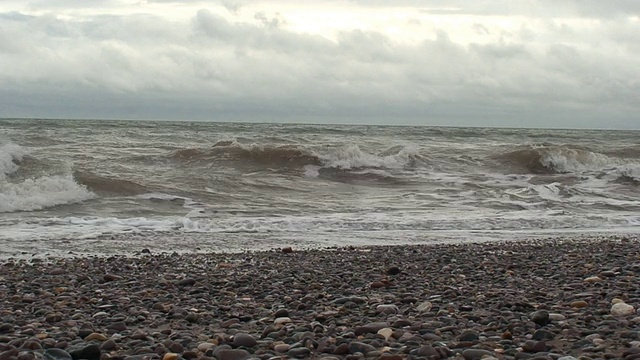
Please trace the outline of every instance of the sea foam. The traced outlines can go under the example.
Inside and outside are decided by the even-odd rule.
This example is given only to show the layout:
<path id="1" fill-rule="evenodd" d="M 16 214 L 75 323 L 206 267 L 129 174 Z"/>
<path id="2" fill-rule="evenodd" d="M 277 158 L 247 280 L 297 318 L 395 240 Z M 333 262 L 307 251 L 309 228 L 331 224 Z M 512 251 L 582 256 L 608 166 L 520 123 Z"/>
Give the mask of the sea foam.
<path id="1" fill-rule="evenodd" d="M 8 180 L 8 176 L 15 173 L 20 167 L 20 163 L 29 152 L 18 144 L 8 143 L 0 146 L 0 213 L 19 211 L 29 211 L 38 210 L 57 205 L 79 202 L 96 197 L 86 187 L 75 182 L 71 175 L 65 176 L 57 175 L 26 179 L 18 182 Z"/>
<path id="2" fill-rule="evenodd" d="M 68 176 L 46 176 L 34 179 L 27 179 L 19 183 L 0 182 L 0 212 L 28 211 L 39 210 L 53 206 L 74 203 L 84 201 L 95 197 L 95 195 L 83 186 L 76 183 L 70 175 Z"/>
<path id="3" fill-rule="evenodd" d="M 19 163 L 27 153 L 25 149 L 16 144 L 11 143 L 7 143 L 0 146 L 0 180 L 6 179 L 6 176 L 11 174 L 18 170 L 19 166 Z"/>

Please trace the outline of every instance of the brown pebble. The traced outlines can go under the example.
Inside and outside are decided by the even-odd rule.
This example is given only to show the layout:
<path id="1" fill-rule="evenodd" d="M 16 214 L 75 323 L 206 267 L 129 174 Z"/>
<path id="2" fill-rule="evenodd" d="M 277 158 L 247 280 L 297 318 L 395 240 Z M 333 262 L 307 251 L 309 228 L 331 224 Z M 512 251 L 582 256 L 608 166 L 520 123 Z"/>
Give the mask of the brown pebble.
<path id="1" fill-rule="evenodd" d="M 179 356 L 178 354 L 169 352 L 169 353 L 164 354 L 162 360 L 176 360 Z"/>
<path id="2" fill-rule="evenodd" d="M 578 300 L 571 303 L 570 306 L 574 308 L 583 308 L 588 307 L 588 303 L 587 302 L 582 300 Z"/>
<path id="3" fill-rule="evenodd" d="M 108 339 L 107 336 L 103 335 L 104 334 L 97 333 L 93 332 L 95 333 L 92 333 L 83 339 L 88 342 L 94 340 L 102 342 L 107 340 Z"/>

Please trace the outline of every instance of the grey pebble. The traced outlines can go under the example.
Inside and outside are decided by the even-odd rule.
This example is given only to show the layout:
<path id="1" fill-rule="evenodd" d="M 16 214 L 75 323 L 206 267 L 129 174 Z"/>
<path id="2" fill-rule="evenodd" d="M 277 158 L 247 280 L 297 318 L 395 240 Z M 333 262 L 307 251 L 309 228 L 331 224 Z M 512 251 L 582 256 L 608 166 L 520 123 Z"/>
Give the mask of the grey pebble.
<path id="1" fill-rule="evenodd" d="M 463 359 L 468 360 L 479 360 L 484 356 L 492 356 L 496 355 L 492 352 L 487 350 L 477 349 L 467 349 L 462 352 Z"/>
<path id="2" fill-rule="evenodd" d="M 350 343 L 349 343 L 348 347 L 349 351 L 353 354 L 358 352 L 367 355 L 365 354 L 378 350 L 373 346 L 362 342 L 354 341 Z"/>
<path id="3" fill-rule="evenodd" d="M 216 359 L 221 360 L 244 360 L 248 359 L 252 356 L 248 351 L 241 349 L 222 349 L 218 351 L 214 351 L 213 355 Z"/>
<path id="4" fill-rule="evenodd" d="M 44 351 L 44 358 L 50 360 L 72 360 L 72 356 L 67 352 L 61 349 L 55 348 L 49 348 Z"/>

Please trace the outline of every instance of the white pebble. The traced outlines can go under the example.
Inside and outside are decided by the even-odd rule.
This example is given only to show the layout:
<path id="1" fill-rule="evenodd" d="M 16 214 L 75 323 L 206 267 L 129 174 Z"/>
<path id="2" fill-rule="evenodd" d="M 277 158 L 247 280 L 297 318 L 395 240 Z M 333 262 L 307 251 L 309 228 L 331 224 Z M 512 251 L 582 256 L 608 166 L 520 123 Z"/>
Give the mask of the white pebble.
<path id="1" fill-rule="evenodd" d="M 425 301 L 417 306 L 416 309 L 417 311 L 422 312 L 429 312 L 433 306 L 431 302 L 427 301 Z"/>
<path id="2" fill-rule="evenodd" d="M 384 340 L 389 340 L 393 333 L 393 330 L 390 328 L 381 328 L 377 333 L 377 334 L 381 335 L 386 339 Z"/>
<path id="3" fill-rule="evenodd" d="M 612 304 L 611 310 L 611 314 L 615 316 L 623 316 L 630 315 L 635 313 L 635 309 L 634 307 L 623 302 L 621 302 L 613 305 Z"/>
<path id="4" fill-rule="evenodd" d="M 279 317 L 274 320 L 274 324 L 277 325 L 282 325 L 287 324 L 292 322 L 292 320 L 288 317 Z"/>

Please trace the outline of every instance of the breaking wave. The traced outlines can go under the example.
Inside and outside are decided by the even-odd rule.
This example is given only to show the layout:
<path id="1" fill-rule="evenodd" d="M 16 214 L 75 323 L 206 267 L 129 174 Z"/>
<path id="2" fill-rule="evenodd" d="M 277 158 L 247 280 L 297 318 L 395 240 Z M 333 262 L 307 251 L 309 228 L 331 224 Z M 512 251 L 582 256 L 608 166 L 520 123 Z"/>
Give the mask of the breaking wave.
<path id="1" fill-rule="evenodd" d="M 9 175 L 15 172 L 19 169 L 20 163 L 24 157 L 27 153 L 25 149 L 24 149 L 18 145 L 11 143 L 7 143 L 0 146 L 0 180 L 4 179 Z"/>
<path id="2" fill-rule="evenodd" d="M 233 140 L 222 140 L 207 149 L 192 148 L 177 150 L 170 157 L 184 162 L 196 162 L 200 161 L 217 162 L 224 161 L 285 169 L 302 169 L 307 176 L 321 169 L 332 169 L 336 171 L 387 170 L 397 170 L 422 166 L 428 163 L 428 158 L 419 152 L 418 147 L 399 145 L 388 148 L 376 154 L 364 151 L 357 145 L 341 146 L 327 146 L 320 148 L 311 148 L 298 144 L 242 144 Z M 370 171 L 378 177 L 380 172 Z"/>
<path id="3" fill-rule="evenodd" d="M 72 176 L 56 175 L 43 176 L 14 181 L 9 181 L 8 176 L 17 172 L 20 168 L 22 161 L 27 155 L 28 151 L 16 144 L 8 143 L 0 147 L 0 213 L 20 211 L 30 211 L 39 210 L 53 206 L 74 203 L 83 201 L 96 197 L 86 187 L 75 182 Z"/>
<path id="4" fill-rule="evenodd" d="M 59 205 L 75 203 L 94 198 L 96 196 L 85 187 L 76 183 L 71 176 L 46 176 L 34 179 L 28 179 L 18 183 L 0 182 L 0 212 L 29 211 L 39 210 L 50 207 Z"/>
<path id="5" fill-rule="evenodd" d="M 615 181 L 616 183 L 628 185 L 633 185 L 637 186 L 640 185 L 640 165 L 633 167 L 630 166 L 626 167 L 621 168 L 623 169 L 618 169 L 618 176 Z"/>
<path id="6" fill-rule="evenodd" d="M 621 165 L 621 162 L 604 154 L 590 151 L 586 149 L 579 147 L 567 145 L 531 145 L 503 154 L 497 156 L 497 159 L 503 164 L 508 166 L 513 169 L 535 174 L 556 174 L 579 173 L 587 171 L 593 171 Z"/>

